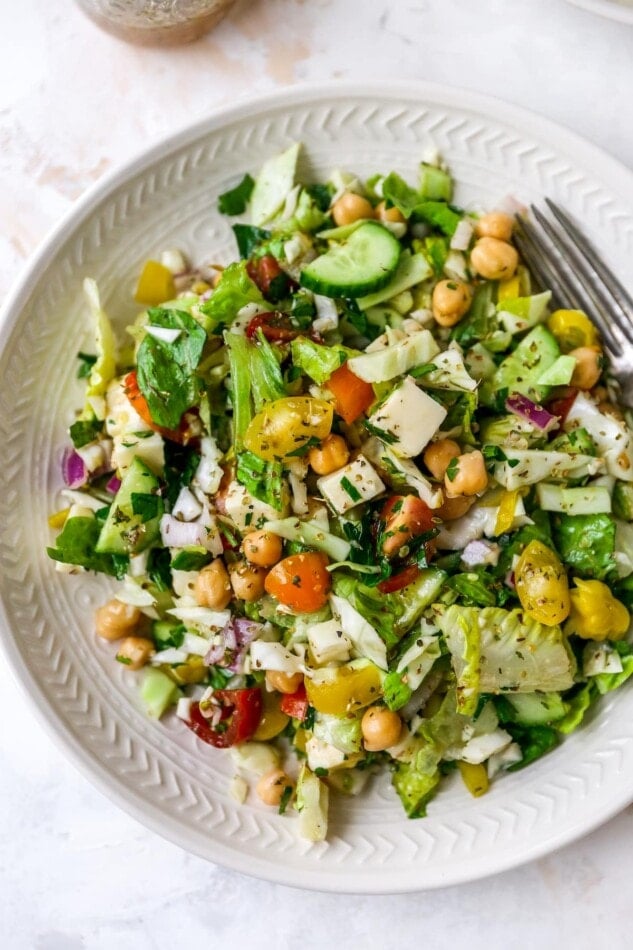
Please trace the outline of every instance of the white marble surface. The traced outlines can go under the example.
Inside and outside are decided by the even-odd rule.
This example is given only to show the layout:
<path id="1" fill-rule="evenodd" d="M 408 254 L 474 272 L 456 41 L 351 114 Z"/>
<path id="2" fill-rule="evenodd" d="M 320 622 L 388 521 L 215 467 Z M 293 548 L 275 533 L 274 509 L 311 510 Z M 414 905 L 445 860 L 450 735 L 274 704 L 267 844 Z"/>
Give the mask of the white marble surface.
<path id="1" fill-rule="evenodd" d="M 231 17 L 206 39 L 191 47 L 162 51 L 131 48 L 99 32 L 67 2 L 0 0 L 0 291 L 4 291 L 31 251 L 83 190 L 108 169 L 160 135 L 238 96 L 294 82 L 342 77 L 418 78 L 468 87 L 527 106 L 578 131 L 631 166 L 633 162 L 630 92 L 633 75 L 633 30 L 593 16 L 558 0 L 295 0 L 240 0 Z M 77 774 L 41 731 L 7 671 L 0 666 L 0 945 L 7 950 L 148 950 L 186 946 L 277 948 L 365 947 L 404 948 L 420 944 L 434 950 L 467 944 L 473 949 L 575 946 L 574 950 L 631 947 L 630 910 L 633 897 L 631 808 L 580 842 L 524 868 L 483 882 L 419 896 L 359 898 L 303 893 L 249 879 L 202 862 L 148 832 L 108 802 Z"/>

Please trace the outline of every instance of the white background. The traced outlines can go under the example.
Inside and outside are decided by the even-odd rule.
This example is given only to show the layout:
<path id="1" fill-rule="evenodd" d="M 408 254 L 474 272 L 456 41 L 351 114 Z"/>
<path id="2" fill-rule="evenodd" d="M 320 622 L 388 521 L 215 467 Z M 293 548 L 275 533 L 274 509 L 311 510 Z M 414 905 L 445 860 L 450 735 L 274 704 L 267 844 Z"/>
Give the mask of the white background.
<path id="1" fill-rule="evenodd" d="M 236 97 L 301 81 L 338 78 L 426 79 L 500 96 L 568 126 L 633 166 L 633 130 L 629 116 L 633 73 L 633 29 L 586 13 L 559 0 L 242 0 L 228 20 L 195 46 L 163 51 L 129 47 L 99 32 L 66 0 L 0 0 L 0 290 L 3 294 L 29 254 L 75 199 L 107 170 L 161 135 Z M 0 667 L 0 946 L 5 950 L 144 950 L 190 946 L 215 948 L 398 948 L 516 950 L 573 946 L 575 950 L 632 947 L 633 836 L 631 807 L 597 832 L 565 850 L 503 876 L 449 890 L 418 895 L 363 898 L 305 893 L 248 879 L 193 858 L 144 829 L 91 788 L 43 734 L 7 671 Z"/>

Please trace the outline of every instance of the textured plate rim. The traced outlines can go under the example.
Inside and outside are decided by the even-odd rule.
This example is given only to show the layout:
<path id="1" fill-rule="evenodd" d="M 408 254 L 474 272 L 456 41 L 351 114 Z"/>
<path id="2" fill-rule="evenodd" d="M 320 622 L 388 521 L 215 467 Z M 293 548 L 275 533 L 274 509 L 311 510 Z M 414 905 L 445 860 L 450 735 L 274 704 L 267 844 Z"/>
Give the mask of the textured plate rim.
<path id="1" fill-rule="evenodd" d="M 97 205 L 131 177 L 150 167 L 159 156 L 164 157 L 233 121 L 255 117 L 261 109 L 347 98 L 419 99 L 446 108 L 466 108 L 492 122 L 501 121 L 541 140 L 545 133 L 557 152 L 563 151 L 582 159 L 597 176 L 608 182 L 611 191 L 633 202 L 633 176 L 623 164 L 575 133 L 532 112 L 491 97 L 439 84 L 410 81 L 406 82 L 322 82 L 299 85 L 243 99 L 229 106 L 223 106 L 159 139 L 107 173 L 72 206 L 31 257 L 9 293 L 0 315 L 0 351 L 5 345 L 29 297 L 29 285 L 35 273 L 46 267 L 76 226 L 83 222 Z M 84 777 L 108 798 L 149 829 L 187 851 L 231 869 L 275 883 L 321 891 L 373 894 L 414 892 L 473 881 L 517 867 L 560 848 L 597 828 L 633 801 L 633 788 L 608 799 L 589 819 L 496 861 L 480 859 L 475 866 L 465 861 L 465 868 L 453 867 L 445 880 L 390 886 L 382 880 L 364 879 L 343 888 L 337 874 L 330 884 L 327 869 L 315 871 L 308 869 L 285 871 L 282 861 L 272 862 L 245 856 L 210 838 L 210 848 L 203 850 L 198 836 L 169 817 L 160 808 L 123 789 L 91 751 L 73 735 L 44 696 L 28 666 L 22 660 L 10 628 L 4 604 L 0 601 L 0 643 L 13 675 L 48 735 Z"/>

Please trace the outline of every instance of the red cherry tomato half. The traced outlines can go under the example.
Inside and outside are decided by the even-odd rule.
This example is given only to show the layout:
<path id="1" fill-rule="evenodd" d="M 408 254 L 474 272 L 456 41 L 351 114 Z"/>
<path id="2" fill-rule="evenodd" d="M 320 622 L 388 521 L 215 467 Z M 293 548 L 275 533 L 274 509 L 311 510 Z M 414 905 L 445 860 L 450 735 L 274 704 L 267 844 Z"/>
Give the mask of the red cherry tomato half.
<path id="1" fill-rule="evenodd" d="M 212 697 L 219 702 L 221 709 L 221 720 L 214 726 L 201 712 L 198 703 L 193 703 L 190 712 L 190 719 L 186 724 L 200 739 L 217 748 L 227 748 L 246 741 L 253 736 L 261 720 L 263 705 L 260 687 L 232 690 L 215 690 Z"/>
<path id="2" fill-rule="evenodd" d="M 255 315 L 246 328 L 246 334 L 247 338 L 251 339 L 256 336 L 260 328 L 265 338 L 270 342 L 289 342 L 298 336 L 299 331 L 293 328 L 285 315 L 275 311 L 276 312 L 265 312 Z"/>

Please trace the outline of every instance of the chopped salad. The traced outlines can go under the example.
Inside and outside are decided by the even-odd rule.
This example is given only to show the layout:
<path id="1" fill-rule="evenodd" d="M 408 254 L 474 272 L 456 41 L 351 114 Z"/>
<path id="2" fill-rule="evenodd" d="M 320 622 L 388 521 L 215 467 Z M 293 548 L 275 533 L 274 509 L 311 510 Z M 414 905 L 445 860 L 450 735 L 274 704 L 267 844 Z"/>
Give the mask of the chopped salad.
<path id="1" fill-rule="evenodd" d="M 601 696 L 621 686 L 633 673 L 633 650 L 627 638 L 633 594 L 633 434 L 603 356 L 598 332 L 585 312 L 551 308 L 548 288 L 535 289 L 512 241 L 513 217 L 503 211 L 475 214 L 454 204 L 452 176 L 438 157 L 420 164 L 414 185 L 393 172 L 366 179 L 339 170 L 317 185 L 297 181 L 297 144 L 219 197 L 219 212 L 240 219 L 233 226 L 239 260 L 196 268 L 176 249 L 144 264 L 135 295 L 143 311 L 118 341 L 91 279 L 84 284 L 95 327 L 95 352 L 79 354 L 79 376 L 86 380 L 85 403 L 72 425 L 63 461 L 64 507 L 49 519 L 58 536 L 47 552 L 61 572 L 97 571 L 118 579 L 115 595 L 96 612 L 95 634 L 114 643 L 114 658 L 138 674 L 141 701 L 150 717 L 175 716 L 204 743 L 230 752 L 236 768 L 231 792 L 242 801 L 253 783 L 261 801 L 283 813 L 298 812 L 301 833 L 314 842 L 326 838 L 330 792 L 357 795 L 375 772 L 385 769 L 408 817 L 420 817 L 448 774 L 457 771 L 470 794 L 480 797 L 501 775 L 529 766 L 582 724 Z"/>

